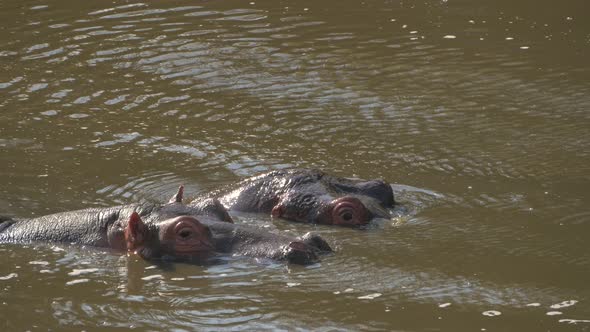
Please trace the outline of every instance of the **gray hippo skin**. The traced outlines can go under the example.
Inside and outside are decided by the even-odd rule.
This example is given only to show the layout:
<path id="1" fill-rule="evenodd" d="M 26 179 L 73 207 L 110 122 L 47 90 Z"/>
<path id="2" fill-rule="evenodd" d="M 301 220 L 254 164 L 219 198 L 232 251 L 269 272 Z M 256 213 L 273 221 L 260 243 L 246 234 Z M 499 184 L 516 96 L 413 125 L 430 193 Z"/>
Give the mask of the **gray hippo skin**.
<path id="1" fill-rule="evenodd" d="M 215 253 L 221 253 L 282 260 L 298 264 L 308 264 L 316 262 L 319 254 L 331 251 L 330 247 L 321 237 L 309 233 L 299 238 L 274 234 L 257 228 L 235 225 L 221 204 L 216 199 L 206 199 L 186 205 L 182 204 L 182 186 L 168 204 L 142 204 L 128 205 L 106 208 L 94 208 L 54 214 L 31 219 L 16 219 L 0 218 L 0 243 L 17 242 L 67 243 L 113 249 L 118 251 L 134 253 L 145 259 L 155 259 L 203 261 Z"/>
<path id="2" fill-rule="evenodd" d="M 293 169 L 273 171 L 249 178 L 229 187 L 205 196 L 217 198 L 228 209 L 237 211 L 270 213 L 274 217 L 300 222 L 356 227 L 368 224 L 374 218 L 390 218 L 390 212 L 386 209 L 394 207 L 394 198 L 391 186 L 383 180 L 366 180 L 343 178 L 328 175 L 321 171 L 312 169 Z M 196 200 L 203 200 L 202 196 Z"/>

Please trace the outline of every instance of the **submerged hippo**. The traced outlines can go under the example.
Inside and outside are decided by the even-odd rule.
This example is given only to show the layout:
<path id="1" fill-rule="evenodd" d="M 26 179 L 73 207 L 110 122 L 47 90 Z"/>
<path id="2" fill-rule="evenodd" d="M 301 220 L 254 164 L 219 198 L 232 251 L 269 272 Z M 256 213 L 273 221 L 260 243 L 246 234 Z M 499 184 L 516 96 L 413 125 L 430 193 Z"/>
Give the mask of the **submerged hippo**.
<path id="1" fill-rule="evenodd" d="M 194 260 L 201 261 L 209 257 L 214 253 L 224 253 L 281 260 L 299 264 L 308 264 L 316 262 L 320 253 L 332 251 L 330 247 L 321 237 L 308 233 L 300 238 L 274 234 L 257 228 L 235 225 L 224 208 L 216 199 L 210 199 L 185 205 L 181 203 L 183 191 L 181 187 L 176 195 L 166 204 L 145 204 L 127 205 L 108 208 L 94 208 L 54 214 L 31 219 L 0 219 L 0 242 L 41 242 L 68 243 L 113 249 L 119 251 L 134 253 L 146 259 Z"/>
<path id="2" fill-rule="evenodd" d="M 328 175 L 321 171 L 310 169 L 294 169 L 273 171 L 246 179 L 237 184 L 210 194 L 205 197 L 216 197 L 227 209 L 246 212 L 260 212 L 269 213 L 274 217 L 300 222 L 358 227 L 367 224 L 372 218 L 390 218 L 390 212 L 386 209 L 394 207 L 394 198 L 391 186 L 382 180 L 366 180 L 342 178 Z"/>

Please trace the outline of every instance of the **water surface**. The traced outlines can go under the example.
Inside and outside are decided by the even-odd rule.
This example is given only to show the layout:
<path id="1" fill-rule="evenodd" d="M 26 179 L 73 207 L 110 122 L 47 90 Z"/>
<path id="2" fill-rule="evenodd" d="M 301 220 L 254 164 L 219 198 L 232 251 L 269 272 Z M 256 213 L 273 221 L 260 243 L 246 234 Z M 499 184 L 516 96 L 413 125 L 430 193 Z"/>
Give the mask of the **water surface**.
<path id="1" fill-rule="evenodd" d="M 585 1 L 390 1 L 92 1 L 40 0 L 0 2 L 0 214 L 28 217 L 74 209 L 167 199 L 181 183 L 191 196 L 266 170 L 294 167 L 317 167 L 336 175 L 386 179 L 393 184 L 402 215 L 366 231 L 293 224 L 255 215 L 237 215 L 238 222 L 298 235 L 312 230 L 330 240 L 337 252 L 312 267 L 288 266 L 268 261 L 229 257 L 215 266 L 158 265 L 119 255 L 70 246 L 0 245 L 0 311 L 3 330 L 77 330 L 104 327 L 144 330 L 405 330 L 492 331 L 589 330 L 590 230 L 590 65 L 590 28 Z"/>

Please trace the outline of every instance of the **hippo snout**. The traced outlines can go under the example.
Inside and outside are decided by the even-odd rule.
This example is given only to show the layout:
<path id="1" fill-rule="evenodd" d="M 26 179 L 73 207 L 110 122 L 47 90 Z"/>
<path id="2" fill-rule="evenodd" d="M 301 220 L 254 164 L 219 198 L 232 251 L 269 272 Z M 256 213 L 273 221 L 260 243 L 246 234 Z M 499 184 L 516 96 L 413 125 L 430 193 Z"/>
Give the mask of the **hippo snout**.
<path id="1" fill-rule="evenodd" d="M 293 241 L 283 248 L 286 260 L 290 263 L 304 265 L 312 264 L 318 262 L 318 257 L 314 249 L 310 246 L 300 241 Z"/>
<path id="2" fill-rule="evenodd" d="M 301 241 L 308 245 L 313 247 L 318 250 L 319 250 L 320 253 L 328 253 L 333 252 L 333 251 L 329 244 L 320 236 L 316 234 L 309 232 L 300 237 Z"/>
<path id="3" fill-rule="evenodd" d="M 393 207 L 395 203 L 394 196 L 392 188 L 390 184 L 380 179 L 378 179 L 362 182 L 357 185 L 361 193 L 367 196 L 372 197 L 378 201 L 384 207 Z"/>

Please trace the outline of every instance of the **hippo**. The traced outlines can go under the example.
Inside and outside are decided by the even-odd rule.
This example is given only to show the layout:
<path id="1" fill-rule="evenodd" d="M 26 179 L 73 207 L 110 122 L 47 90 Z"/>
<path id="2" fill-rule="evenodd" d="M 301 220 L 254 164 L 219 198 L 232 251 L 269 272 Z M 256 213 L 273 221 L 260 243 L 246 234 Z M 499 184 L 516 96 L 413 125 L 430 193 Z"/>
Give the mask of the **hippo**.
<path id="1" fill-rule="evenodd" d="M 212 198 L 186 204 L 182 204 L 183 188 L 181 187 L 167 204 L 134 204 L 104 208 L 92 208 L 55 214 L 29 219 L 0 218 L 0 243 L 19 242 L 68 243 L 109 249 L 136 254 L 147 260 L 161 259 L 165 260 L 205 262 L 216 253 L 265 258 L 305 265 L 317 262 L 320 254 L 332 251 L 327 242 L 317 235 L 308 233 L 299 238 L 271 233 L 258 228 L 235 224 L 225 209 L 217 199 Z"/>
<path id="2" fill-rule="evenodd" d="M 336 177 L 315 169 L 292 169 L 272 171 L 243 180 L 235 185 L 231 185 L 196 199 L 217 199 L 226 209 L 237 211 L 270 213 L 271 217 L 306 223 L 335 225 L 361 228 L 375 218 L 391 219 L 389 208 L 393 208 L 395 203 L 392 187 L 386 182 L 382 180 L 365 180 Z"/>

